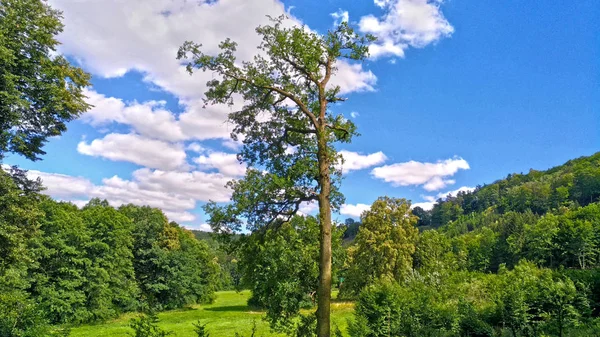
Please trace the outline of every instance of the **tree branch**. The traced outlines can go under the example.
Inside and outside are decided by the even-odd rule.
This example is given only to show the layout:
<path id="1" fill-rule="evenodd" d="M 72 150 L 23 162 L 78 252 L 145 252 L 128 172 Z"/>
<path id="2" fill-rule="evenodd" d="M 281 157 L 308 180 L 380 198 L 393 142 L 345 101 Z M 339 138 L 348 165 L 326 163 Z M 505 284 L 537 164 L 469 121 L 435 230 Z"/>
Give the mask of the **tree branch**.
<path id="1" fill-rule="evenodd" d="M 333 126 L 329 124 L 327 124 L 326 127 L 332 130 L 344 132 L 346 137 L 350 135 L 350 132 L 346 129 L 339 127 Z"/>
<path id="2" fill-rule="evenodd" d="M 316 128 L 318 125 L 316 117 L 306 106 L 301 100 L 291 93 L 277 87 L 268 85 L 259 85 L 248 79 L 247 78 L 228 73 L 223 74 L 239 81 L 241 81 L 251 85 L 257 88 L 265 89 L 274 91 L 292 100 L 301 110 L 304 114 L 308 116 L 313 123 Z"/>
<path id="3" fill-rule="evenodd" d="M 335 98 L 331 98 L 327 99 L 327 101 L 328 103 L 343 102 L 347 100 L 347 98 L 339 97 L 333 97 Z"/>
<path id="4" fill-rule="evenodd" d="M 288 56 L 282 55 L 282 59 L 287 62 L 298 71 L 302 73 L 317 86 L 319 85 L 319 81 L 305 68 L 301 66 L 294 61 L 287 57 Z"/>

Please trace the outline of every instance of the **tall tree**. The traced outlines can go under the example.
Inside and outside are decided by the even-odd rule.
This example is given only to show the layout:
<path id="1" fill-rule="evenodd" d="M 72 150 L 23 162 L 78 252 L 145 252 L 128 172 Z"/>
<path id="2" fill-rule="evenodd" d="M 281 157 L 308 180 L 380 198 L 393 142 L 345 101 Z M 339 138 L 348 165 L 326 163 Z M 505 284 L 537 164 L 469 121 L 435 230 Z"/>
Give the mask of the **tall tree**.
<path id="1" fill-rule="evenodd" d="M 418 218 L 411 213 L 410 204 L 406 199 L 401 199 L 385 197 L 381 197 L 374 202 L 369 211 L 364 212 L 361 217 L 362 223 L 355 241 L 356 246 L 349 258 L 352 262 L 348 272 L 347 291 L 356 294 L 366 286 L 380 279 L 399 280 L 407 276 L 413 265 L 413 254 L 415 253 L 418 236 L 418 230 L 415 226 Z"/>
<path id="2" fill-rule="evenodd" d="M 63 30 L 60 12 L 51 8 L 44 0 L 3 0 L 0 4 L 0 161 L 9 152 L 20 154 L 31 160 L 38 160 L 45 152 L 41 149 L 48 137 L 59 135 L 66 130 L 66 122 L 70 121 L 86 110 L 89 106 L 84 102 L 83 88 L 89 84 L 89 75 L 79 68 L 72 66 L 64 57 L 54 55 L 59 42 L 54 37 Z"/>
<path id="3" fill-rule="evenodd" d="M 342 172 L 336 168 L 339 156 L 334 146 L 335 142 L 349 142 L 356 133 L 353 123 L 328 109 L 329 104 L 345 101 L 340 95 L 340 87 L 330 83 L 337 70 L 335 62 L 341 59 L 362 60 L 366 57 L 371 36 L 359 36 L 345 22 L 323 36 L 304 27 L 290 26 L 283 16 L 272 20 L 272 25 L 258 27 L 256 31 L 262 38 L 258 53 L 252 61 L 238 62 L 235 57 L 236 43 L 228 39 L 219 44 L 221 52 L 215 56 L 204 54 L 200 45 L 188 41 L 179 50 L 178 59 L 191 57 L 188 67 L 190 73 L 197 69 L 215 74 L 215 79 L 208 82 L 205 103 L 233 105 L 240 98 L 246 104 L 239 110 L 229 114 L 229 121 L 233 126 L 232 139 L 243 141 L 244 145 L 238 158 L 250 167 L 244 179 L 229 183 L 233 190 L 232 203 L 224 208 L 209 203 L 205 209 L 211 216 L 211 223 L 215 229 L 239 230 L 244 220 L 250 230 L 279 223 L 278 218 L 291 219 L 303 202 L 319 201 L 320 251 L 317 321 L 317 334 L 321 337 L 330 336 L 330 314 L 332 251 L 331 245 L 332 229 L 331 211 L 339 207 L 344 198 L 338 190 Z"/>

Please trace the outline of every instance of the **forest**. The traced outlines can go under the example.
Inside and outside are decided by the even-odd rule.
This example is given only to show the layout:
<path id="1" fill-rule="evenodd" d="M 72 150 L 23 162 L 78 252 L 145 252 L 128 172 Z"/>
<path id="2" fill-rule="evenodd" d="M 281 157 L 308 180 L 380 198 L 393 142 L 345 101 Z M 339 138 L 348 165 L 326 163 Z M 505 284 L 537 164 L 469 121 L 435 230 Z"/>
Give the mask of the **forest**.
<path id="1" fill-rule="evenodd" d="M 600 329 L 600 153 L 576 159 L 549 170 L 510 175 L 498 181 L 440 199 L 430 211 L 410 207 L 409 200 L 381 196 L 359 220 L 336 224 L 333 237 L 333 278 L 340 298 L 355 303 L 355 312 L 346 333 L 351 336 L 594 336 Z M 82 208 L 41 195 L 41 183 L 27 180 L 20 169 L 8 168 L 2 174 L 2 299 L 0 327 L 5 336 L 40 336 L 53 333 L 59 335 L 78 324 L 104 321 L 129 311 L 158 312 L 213 301 L 216 290 L 251 290 L 249 306 L 266 311 L 265 318 L 273 330 L 297 336 L 315 321 L 305 310 L 314 307 L 318 275 L 318 218 L 297 216 L 273 229 L 244 234 L 215 234 L 189 231 L 166 219 L 159 209 L 129 205 L 113 208 L 106 201 L 94 199 Z M 141 322 L 150 326 L 157 323 L 149 319 Z"/>
<path id="2" fill-rule="evenodd" d="M 345 101 L 340 86 L 329 83 L 337 71 L 336 62 L 364 62 L 375 36 L 354 31 L 346 19 L 323 35 L 289 23 L 286 17 L 270 17 L 270 24 L 255 29 L 262 41 L 252 61 L 236 62 L 236 43 L 228 39 L 219 44 L 219 53 L 206 54 L 201 44 L 183 40 L 175 58 L 191 74 L 208 71 L 216 76 L 207 83 L 204 105 L 233 105 L 234 96 L 243 98 L 245 106 L 228 114 L 233 140 L 242 142 L 236 160 L 247 165 L 244 177 L 226 183 L 231 193 L 229 202 L 208 202 L 203 206 L 212 232 L 192 231 L 173 221 L 159 208 L 92 197 L 84 206 L 46 196 L 44 181 L 32 178 L 25 169 L 4 163 L 15 155 L 31 161 L 44 160 L 44 144 L 66 132 L 68 124 L 90 109 L 84 90 L 90 85 L 90 75 L 56 52 L 62 30 L 61 13 L 42 0 L 8 0 L 0 2 L 0 317 L 0 337 L 70 336 L 72 329 L 88 325 L 97 336 L 103 325 L 126 318 L 129 336 L 160 337 L 177 334 L 161 326 L 160 314 L 184 312 L 196 313 L 222 295 L 248 294 L 247 306 L 229 306 L 245 315 L 256 314 L 269 328 L 268 334 L 301 337 L 365 337 L 402 336 L 459 337 L 600 336 L 600 152 L 545 170 L 511 174 L 505 178 L 438 199 L 430 211 L 416 206 L 400 195 L 380 196 L 359 218 L 340 222 L 335 218 L 342 204 L 343 158 L 338 147 L 359 134 L 353 122 L 329 108 Z M 213 307 L 211 319 L 200 318 L 175 323 L 193 329 L 195 337 L 208 337 L 217 326 L 216 316 L 225 314 Z M 331 316 L 339 306 L 353 310 L 343 326 Z M 299 211 L 305 203 L 315 203 L 317 210 L 308 215 Z M 228 335 L 243 336 L 232 330 Z"/>
<path id="3" fill-rule="evenodd" d="M 600 152 L 592 156 L 579 158 L 545 171 L 532 170 L 526 174 L 512 174 L 493 183 L 479 186 L 472 192 L 462 192 L 439 200 L 430 211 L 410 207 L 410 202 L 401 198 L 380 197 L 361 217 L 359 222 L 350 219 L 336 227 L 334 234 L 334 282 L 340 289 L 339 297 L 356 301 L 355 319 L 349 325 L 349 336 L 588 336 L 598 334 L 600 309 L 600 166 Z M 314 218 L 297 217 L 277 229 L 228 240 L 224 247 L 237 247 L 232 256 L 220 258 L 229 272 L 230 286 L 252 289 L 251 303 L 267 309 L 267 319 L 273 327 L 284 329 L 294 325 L 289 321 L 302 308 L 312 306 L 318 267 L 318 250 L 314 243 L 318 234 Z M 230 267 L 234 259 L 238 268 Z"/>

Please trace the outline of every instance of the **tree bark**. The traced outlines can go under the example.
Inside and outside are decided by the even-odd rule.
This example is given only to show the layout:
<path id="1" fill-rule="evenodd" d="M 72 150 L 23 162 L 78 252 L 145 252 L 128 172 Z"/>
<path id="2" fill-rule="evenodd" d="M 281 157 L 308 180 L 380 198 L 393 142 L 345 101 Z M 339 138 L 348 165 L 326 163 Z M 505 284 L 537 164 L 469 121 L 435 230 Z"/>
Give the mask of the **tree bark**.
<path id="1" fill-rule="evenodd" d="M 328 152 L 325 126 L 323 125 L 317 134 L 318 140 L 318 153 L 319 175 L 320 188 L 319 199 L 320 243 L 319 280 L 317 298 L 317 337 L 330 337 L 330 304 L 331 300 L 332 268 L 332 244 L 331 240 L 332 226 L 330 196 L 331 187 Z"/>

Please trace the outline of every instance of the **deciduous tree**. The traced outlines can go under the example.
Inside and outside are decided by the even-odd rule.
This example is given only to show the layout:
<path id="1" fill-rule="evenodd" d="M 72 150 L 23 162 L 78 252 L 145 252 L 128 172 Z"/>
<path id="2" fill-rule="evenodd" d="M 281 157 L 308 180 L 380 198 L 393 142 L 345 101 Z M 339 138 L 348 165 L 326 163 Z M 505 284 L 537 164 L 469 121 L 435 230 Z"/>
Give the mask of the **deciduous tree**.
<path id="1" fill-rule="evenodd" d="M 382 197 L 373 203 L 370 210 L 365 212 L 361 217 L 362 223 L 355 241 L 356 248 L 352 252 L 352 264 L 348 273 L 347 290 L 351 292 L 357 293 L 365 286 L 379 279 L 400 280 L 408 274 L 412 268 L 418 235 L 418 230 L 415 226 L 418 219 L 410 212 L 410 204 L 407 200 L 386 197 Z"/>
<path id="2" fill-rule="evenodd" d="M 241 109 L 229 114 L 229 121 L 233 126 L 232 139 L 242 141 L 244 145 L 238 158 L 250 167 L 244 179 L 228 184 L 233 189 L 232 204 L 224 208 L 211 203 L 205 209 L 211 216 L 211 223 L 215 228 L 240 229 L 243 220 L 251 231 L 277 223 L 280 218 L 289 219 L 299 210 L 301 203 L 317 201 L 319 206 L 320 242 L 320 269 L 318 299 L 318 337 L 330 336 L 330 314 L 332 250 L 331 245 L 332 227 L 331 212 L 339 207 L 343 200 L 339 187 L 341 172 L 337 167 L 339 156 L 334 146 L 335 142 L 349 142 L 356 133 L 352 122 L 330 110 L 329 105 L 344 101 L 340 94 L 340 87 L 330 83 L 337 71 L 336 62 L 341 59 L 362 60 L 367 56 L 367 47 L 372 37 L 358 35 L 345 22 L 323 35 L 310 31 L 306 27 L 290 26 L 284 17 L 272 19 L 272 25 L 260 26 L 255 31 L 263 38 L 253 61 L 240 62 L 235 55 L 237 43 L 227 39 L 220 44 L 221 52 L 215 56 L 205 54 L 200 44 L 186 42 L 179 51 L 178 58 L 192 57 L 187 69 L 191 72 L 195 69 L 211 72 L 215 78 L 207 83 L 206 104 L 233 104 L 237 98 L 245 103 Z"/>
<path id="3" fill-rule="evenodd" d="M 3 0 L 0 4 L 0 162 L 8 151 L 19 154 L 36 161 L 45 153 L 42 148 L 48 137 L 59 135 L 66 130 L 66 123 L 72 120 L 88 109 L 88 104 L 84 102 L 83 88 L 89 84 L 89 75 L 79 68 L 71 65 L 64 57 L 55 55 L 58 44 L 56 37 L 63 29 L 60 12 L 51 8 L 44 0 Z"/>

